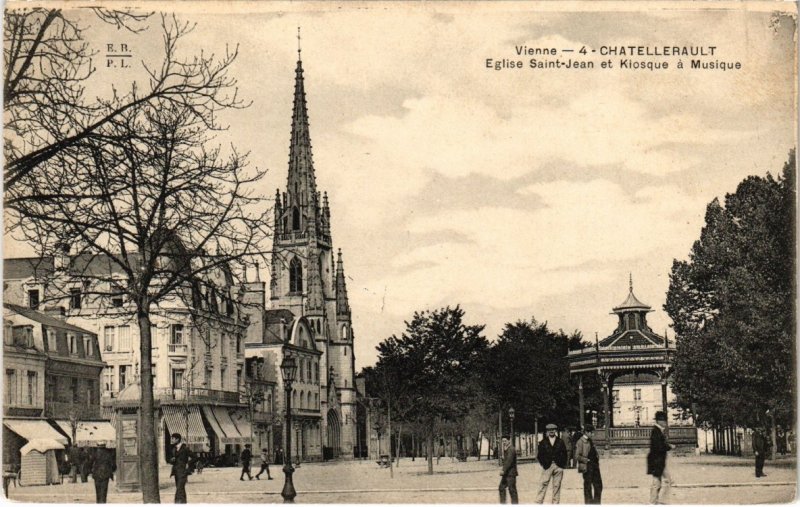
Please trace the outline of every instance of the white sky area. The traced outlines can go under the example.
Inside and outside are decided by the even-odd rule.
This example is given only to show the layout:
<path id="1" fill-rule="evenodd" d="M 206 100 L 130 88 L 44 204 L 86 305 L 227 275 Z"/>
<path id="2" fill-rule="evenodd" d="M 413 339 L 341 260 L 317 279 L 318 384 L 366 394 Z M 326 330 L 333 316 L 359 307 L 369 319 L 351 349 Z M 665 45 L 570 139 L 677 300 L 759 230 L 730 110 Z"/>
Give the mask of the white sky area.
<path id="1" fill-rule="evenodd" d="M 267 197 L 286 184 L 298 25 L 302 27 L 302 54 L 318 190 L 329 192 L 334 246 L 342 249 L 354 322 L 357 369 L 375 363 L 377 343 L 403 331 L 414 311 L 459 304 L 465 309 L 467 323 L 486 323 L 486 337 L 495 339 L 505 323 L 533 317 L 555 329 L 580 330 L 587 339 L 609 336 L 617 322 L 608 312 L 627 297 L 629 272 L 638 298 L 654 308 L 648 322 L 660 334 L 671 324 L 663 309 L 673 259 L 685 259 L 700 233 L 707 203 L 732 191 L 748 175 L 778 174 L 795 140 L 793 26 L 791 17 L 772 27 L 769 12 L 695 10 L 695 4 L 646 12 L 560 12 L 554 7 L 513 11 L 511 3 L 481 10 L 472 4 L 370 6 L 345 4 L 297 12 L 300 6 L 268 3 L 260 13 L 181 12 L 180 19 L 198 23 L 194 33 L 184 41 L 181 53 L 224 52 L 226 44 L 239 44 L 239 56 L 233 68 L 241 96 L 253 106 L 223 116 L 230 129 L 216 138 L 249 153 L 252 165 L 270 170 L 261 189 Z M 496 71 L 485 68 L 485 59 L 517 58 L 514 45 L 579 49 L 604 45 L 716 46 L 718 60 L 742 62 L 740 71 L 677 70 L 671 57 L 669 71 L 528 69 Z M 117 31 L 82 13 L 92 45 L 99 53 L 90 93 L 108 94 L 111 83 L 123 89 L 141 77 L 141 61 L 156 62 L 161 54 L 157 17 L 151 18 L 149 30 L 137 35 Z M 102 56 L 108 43 L 127 43 L 134 56 L 131 69 L 108 69 Z M 27 252 L 6 239 L 6 257 Z"/>

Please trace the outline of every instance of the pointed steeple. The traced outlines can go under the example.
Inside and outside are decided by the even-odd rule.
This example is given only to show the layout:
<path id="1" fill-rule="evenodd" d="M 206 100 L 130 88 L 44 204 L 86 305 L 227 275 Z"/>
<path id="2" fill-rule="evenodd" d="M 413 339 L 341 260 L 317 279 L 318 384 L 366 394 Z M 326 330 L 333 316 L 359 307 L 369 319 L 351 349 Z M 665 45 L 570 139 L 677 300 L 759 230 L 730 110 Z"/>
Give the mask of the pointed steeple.
<path id="1" fill-rule="evenodd" d="M 338 254 L 336 274 L 336 311 L 337 315 L 343 315 L 350 316 L 350 310 L 346 286 L 346 282 L 344 273 L 341 249 L 339 249 Z"/>

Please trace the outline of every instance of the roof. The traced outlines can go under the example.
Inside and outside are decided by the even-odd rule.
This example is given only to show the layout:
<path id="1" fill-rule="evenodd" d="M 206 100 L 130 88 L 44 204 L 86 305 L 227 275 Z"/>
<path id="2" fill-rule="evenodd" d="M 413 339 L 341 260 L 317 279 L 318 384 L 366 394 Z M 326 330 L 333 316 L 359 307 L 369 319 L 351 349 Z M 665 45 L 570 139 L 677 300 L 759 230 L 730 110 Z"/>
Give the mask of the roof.
<path id="1" fill-rule="evenodd" d="M 633 330 L 625 330 L 613 334 L 599 342 L 599 347 L 620 346 L 644 346 L 648 345 L 656 347 L 664 347 L 664 338 L 646 329 L 635 329 Z"/>
<path id="2" fill-rule="evenodd" d="M 636 298 L 631 287 L 628 297 L 627 297 L 625 301 L 621 304 L 617 306 L 612 309 L 614 313 L 620 313 L 628 311 L 650 311 L 651 307 L 643 303 Z"/>
<path id="3" fill-rule="evenodd" d="M 24 279 L 34 277 L 38 274 L 42 275 L 46 273 L 49 274 L 54 270 L 53 257 L 30 257 L 28 258 L 16 258 L 4 259 L 3 266 L 3 275 L 5 280 Z"/>
<path id="4" fill-rule="evenodd" d="M 96 335 L 94 332 L 75 326 L 64 321 L 29 308 L 4 302 L 3 306 L 13 311 L 18 314 L 47 326 L 69 330 L 84 334 Z"/>

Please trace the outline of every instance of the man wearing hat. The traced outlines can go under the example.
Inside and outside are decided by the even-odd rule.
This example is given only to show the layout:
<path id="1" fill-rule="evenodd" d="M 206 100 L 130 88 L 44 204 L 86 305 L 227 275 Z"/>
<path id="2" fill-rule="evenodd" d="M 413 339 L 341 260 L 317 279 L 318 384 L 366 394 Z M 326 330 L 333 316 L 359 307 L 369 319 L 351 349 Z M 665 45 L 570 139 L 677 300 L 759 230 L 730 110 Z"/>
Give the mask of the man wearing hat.
<path id="1" fill-rule="evenodd" d="M 506 500 L 506 487 L 510 495 L 512 504 L 518 504 L 518 496 L 516 486 L 516 479 L 518 475 L 517 468 L 516 452 L 514 447 L 511 442 L 509 435 L 502 435 L 502 443 L 504 456 L 503 461 L 503 469 L 501 473 L 501 481 L 499 487 L 500 504 L 504 504 Z"/>
<path id="2" fill-rule="evenodd" d="M 113 474 L 116 469 L 115 459 L 111 451 L 106 448 L 105 442 L 99 442 L 99 446 L 96 450 L 92 466 L 91 473 L 95 484 L 96 498 L 96 503 L 100 504 L 107 502 L 108 483 Z"/>
<path id="3" fill-rule="evenodd" d="M 537 497 L 537 503 L 543 503 L 549 485 L 552 481 L 552 503 L 556 504 L 560 502 L 560 491 L 563 475 L 563 471 L 567 465 L 567 452 L 565 444 L 557 435 L 557 426 L 551 423 L 546 425 L 547 435 L 539 442 L 537 458 L 543 469 L 542 473 L 540 477 L 541 481 L 539 491 Z"/>
<path id="4" fill-rule="evenodd" d="M 578 471 L 583 474 L 584 486 L 584 498 L 586 504 L 600 504 L 603 485 L 599 465 L 599 456 L 592 439 L 594 428 L 591 424 L 587 424 L 584 429 L 584 433 L 578 441 L 576 445 L 576 458 L 578 462 Z"/>
<path id="5" fill-rule="evenodd" d="M 667 465 L 667 452 L 673 448 L 667 441 L 664 432 L 666 428 L 667 418 L 665 411 L 657 411 L 655 415 L 655 423 L 651 432 L 650 443 L 650 449 L 647 458 L 647 473 L 653 476 L 653 480 L 650 493 L 650 504 L 666 503 L 672 481 Z"/>

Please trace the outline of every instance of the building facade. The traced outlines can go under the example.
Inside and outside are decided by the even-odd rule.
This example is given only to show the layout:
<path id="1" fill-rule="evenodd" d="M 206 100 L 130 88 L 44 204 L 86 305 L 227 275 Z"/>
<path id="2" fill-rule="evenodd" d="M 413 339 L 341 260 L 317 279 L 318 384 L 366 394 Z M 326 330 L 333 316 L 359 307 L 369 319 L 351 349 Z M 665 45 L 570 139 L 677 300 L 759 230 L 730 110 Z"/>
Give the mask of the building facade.
<path id="1" fill-rule="evenodd" d="M 246 346 L 248 357 L 261 357 L 272 371 L 281 397 L 285 396 L 279 367 L 283 357 L 288 354 L 295 356 L 299 366 L 298 377 L 292 390 L 293 430 L 293 454 L 305 459 L 352 458 L 356 447 L 356 398 L 352 324 L 341 251 L 334 254 L 328 197 L 317 190 L 311 147 L 302 62 L 298 59 L 295 75 L 294 100 L 286 191 L 277 190 L 274 211 L 274 233 L 269 294 L 270 310 L 259 309 L 256 303 L 266 297 L 265 285 L 260 282 L 247 284 L 246 300 L 253 303 L 246 311 L 251 313 L 250 322 L 260 322 L 260 332 L 251 329 Z M 276 410 L 285 412 L 285 401 L 276 404 Z M 285 437 L 276 434 L 277 442 L 285 442 Z"/>

